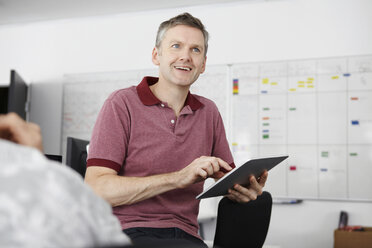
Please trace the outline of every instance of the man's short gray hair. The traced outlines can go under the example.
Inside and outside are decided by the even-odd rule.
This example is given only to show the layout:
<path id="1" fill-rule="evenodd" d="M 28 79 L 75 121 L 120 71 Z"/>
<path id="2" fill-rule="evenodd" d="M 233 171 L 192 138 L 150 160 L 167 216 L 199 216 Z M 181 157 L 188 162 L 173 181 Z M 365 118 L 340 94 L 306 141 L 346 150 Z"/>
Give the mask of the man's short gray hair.
<path id="1" fill-rule="evenodd" d="M 191 27 L 193 27 L 199 29 L 202 33 L 204 37 L 204 44 L 205 50 L 204 55 L 208 54 L 207 53 L 208 47 L 208 43 L 209 35 L 201 21 L 197 18 L 188 13 L 183 13 L 168 20 L 161 23 L 158 29 L 155 46 L 159 49 L 160 47 L 165 34 L 169 29 L 178 25 L 185 25 Z"/>

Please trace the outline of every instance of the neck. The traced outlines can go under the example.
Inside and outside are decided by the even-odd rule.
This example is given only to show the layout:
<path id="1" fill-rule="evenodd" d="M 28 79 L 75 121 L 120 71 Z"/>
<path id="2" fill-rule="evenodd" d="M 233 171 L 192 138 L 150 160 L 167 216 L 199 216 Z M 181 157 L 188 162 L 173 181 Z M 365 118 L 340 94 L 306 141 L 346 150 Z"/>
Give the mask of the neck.
<path id="1" fill-rule="evenodd" d="M 189 90 L 190 86 L 180 86 L 172 84 L 168 84 L 163 81 L 162 82 L 159 77 L 159 81 L 155 84 L 150 86 L 150 89 L 155 96 L 160 100 L 167 103 L 170 108 L 172 108 L 176 116 L 178 117 L 185 103 Z"/>

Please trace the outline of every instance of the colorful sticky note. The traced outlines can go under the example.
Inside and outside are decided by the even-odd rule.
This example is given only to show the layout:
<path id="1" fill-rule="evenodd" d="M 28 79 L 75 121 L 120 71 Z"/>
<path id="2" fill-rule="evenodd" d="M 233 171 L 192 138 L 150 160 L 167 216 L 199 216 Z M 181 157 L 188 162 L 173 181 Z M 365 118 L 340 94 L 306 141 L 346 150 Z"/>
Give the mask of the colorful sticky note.
<path id="1" fill-rule="evenodd" d="M 263 78 L 262 80 L 262 84 L 268 84 L 269 83 L 269 79 L 267 78 Z"/>
<path id="2" fill-rule="evenodd" d="M 328 157 L 329 156 L 329 152 L 327 151 L 322 151 L 321 154 L 322 157 Z"/>
<path id="3" fill-rule="evenodd" d="M 351 124 L 354 125 L 359 125 L 359 121 L 357 120 L 351 120 Z"/>
<path id="4" fill-rule="evenodd" d="M 294 165 L 293 165 L 288 168 L 292 171 L 298 170 L 296 169 L 298 168 Z"/>
<path id="5" fill-rule="evenodd" d="M 239 88 L 238 81 L 239 83 L 238 79 L 233 79 L 233 94 L 235 95 L 239 93 Z"/>
<path id="6" fill-rule="evenodd" d="M 339 76 L 332 76 L 331 78 L 334 80 L 335 79 L 339 79 Z"/>

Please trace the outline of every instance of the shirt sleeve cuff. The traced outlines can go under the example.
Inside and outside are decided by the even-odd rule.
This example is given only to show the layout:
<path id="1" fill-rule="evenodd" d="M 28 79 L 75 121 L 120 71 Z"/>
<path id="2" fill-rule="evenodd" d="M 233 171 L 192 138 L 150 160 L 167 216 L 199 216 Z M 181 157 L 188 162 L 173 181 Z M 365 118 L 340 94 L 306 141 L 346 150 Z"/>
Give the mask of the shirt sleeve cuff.
<path id="1" fill-rule="evenodd" d="M 121 168 L 121 165 L 115 162 L 110 160 L 102 159 L 92 158 L 87 160 L 87 167 L 92 166 L 99 166 L 109 168 L 115 170 L 118 174 Z"/>

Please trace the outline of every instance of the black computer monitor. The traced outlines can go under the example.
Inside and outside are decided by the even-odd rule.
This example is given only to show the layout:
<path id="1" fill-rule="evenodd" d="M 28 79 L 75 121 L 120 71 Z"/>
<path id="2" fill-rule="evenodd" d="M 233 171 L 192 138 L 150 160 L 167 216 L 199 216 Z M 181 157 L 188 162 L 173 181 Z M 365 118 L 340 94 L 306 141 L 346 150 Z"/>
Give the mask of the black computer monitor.
<path id="1" fill-rule="evenodd" d="M 8 113 L 8 98 L 9 86 L 1 86 L 0 89 L 0 114 L 4 114 Z"/>
<path id="2" fill-rule="evenodd" d="M 27 95 L 28 87 L 24 80 L 21 77 L 15 70 L 11 70 L 10 87 L 9 85 L 8 96 L 8 112 L 13 112 L 17 113 L 20 117 L 26 120 L 26 109 Z"/>
<path id="3" fill-rule="evenodd" d="M 86 147 L 89 143 L 89 141 L 71 137 L 67 137 L 67 145 L 66 160 L 66 164 L 74 170 L 77 171 L 84 179 L 86 168 L 87 152 Z"/>
<path id="4" fill-rule="evenodd" d="M 15 70 L 11 70 L 10 79 L 10 86 L 0 87 L 0 113 L 5 114 L 10 112 L 14 112 L 18 114 L 22 118 L 26 121 L 26 109 L 27 95 L 28 87 L 24 80 L 20 76 Z"/>

